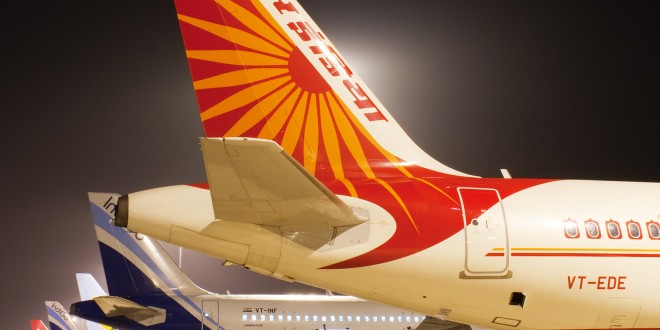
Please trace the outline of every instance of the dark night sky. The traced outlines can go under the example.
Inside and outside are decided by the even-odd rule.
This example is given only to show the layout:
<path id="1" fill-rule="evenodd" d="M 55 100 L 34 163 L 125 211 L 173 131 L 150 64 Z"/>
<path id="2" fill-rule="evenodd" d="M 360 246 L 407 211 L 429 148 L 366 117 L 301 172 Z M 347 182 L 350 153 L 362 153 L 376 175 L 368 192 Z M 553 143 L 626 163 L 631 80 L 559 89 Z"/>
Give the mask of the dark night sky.
<path id="1" fill-rule="evenodd" d="M 499 168 L 508 168 L 514 177 L 574 178 L 643 181 L 660 181 L 658 112 L 660 108 L 659 31 L 654 1 L 412 1 L 386 0 L 318 1 L 306 0 L 301 3 L 407 132 L 428 153 L 458 170 L 481 176 L 499 176 Z M 66 307 L 77 298 L 74 272 L 90 272 L 103 279 L 97 247 L 86 196 L 86 191 L 131 192 L 159 186 L 205 181 L 197 137 L 203 135 L 172 0 L 119 0 L 107 2 L 37 0 L 4 6 L 2 54 L 3 103 L 0 217 L 2 221 L 2 301 L 3 329 L 28 329 L 29 318 L 45 318 L 43 300 L 60 300 Z M 223 269 L 187 252 L 184 267 L 201 286 L 214 291 L 257 293 L 304 291 L 307 287 L 284 284 L 237 268 Z"/>

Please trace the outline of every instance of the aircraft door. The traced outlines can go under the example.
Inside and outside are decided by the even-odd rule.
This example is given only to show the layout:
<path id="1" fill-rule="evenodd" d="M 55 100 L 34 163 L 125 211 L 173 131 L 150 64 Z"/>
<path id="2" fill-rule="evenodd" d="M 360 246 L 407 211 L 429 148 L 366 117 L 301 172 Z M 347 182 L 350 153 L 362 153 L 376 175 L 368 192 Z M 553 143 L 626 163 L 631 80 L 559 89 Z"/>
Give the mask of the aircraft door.
<path id="1" fill-rule="evenodd" d="M 201 330 L 209 329 L 214 330 L 219 330 L 219 301 L 206 300 L 202 302 L 202 313 Z"/>
<path id="2" fill-rule="evenodd" d="M 465 261 L 464 270 L 461 274 L 461 278 L 507 278 L 511 276 L 509 269 L 509 257 L 510 253 L 506 218 L 500 196 L 497 190 L 485 188 L 472 188 L 462 187 L 458 189 L 463 213 L 465 242 Z"/>

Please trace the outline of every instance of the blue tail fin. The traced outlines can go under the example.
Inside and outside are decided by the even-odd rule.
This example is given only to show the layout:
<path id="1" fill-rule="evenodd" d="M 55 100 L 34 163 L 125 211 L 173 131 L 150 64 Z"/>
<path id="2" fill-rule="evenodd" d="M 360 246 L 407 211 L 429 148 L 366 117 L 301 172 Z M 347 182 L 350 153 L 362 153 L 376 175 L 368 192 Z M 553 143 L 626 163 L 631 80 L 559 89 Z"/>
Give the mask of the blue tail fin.
<path id="1" fill-rule="evenodd" d="M 172 260 L 157 240 L 112 225 L 118 194 L 98 193 L 89 193 L 90 205 L 95 225 L 95 229 L 100 248 L 109 295 L 123 297 L 153 295 L 166 295 L 181 296 L 206 294 L 207 292 L 196 286 L 178 267 Z"/>

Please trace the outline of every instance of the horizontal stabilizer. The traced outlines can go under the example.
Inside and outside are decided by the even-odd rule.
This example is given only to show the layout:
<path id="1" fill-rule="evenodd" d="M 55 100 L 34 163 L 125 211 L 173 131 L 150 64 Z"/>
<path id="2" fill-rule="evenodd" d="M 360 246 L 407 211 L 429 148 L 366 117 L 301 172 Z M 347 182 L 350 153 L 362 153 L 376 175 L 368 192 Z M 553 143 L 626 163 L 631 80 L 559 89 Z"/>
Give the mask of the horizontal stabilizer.
<path id="1" fill-rule="evenodd" d="M 104 297 L 97 297 L 93 299 L 107 317 L 119 317 L 123 316 L 141 324 L 147 326 L 164 323 L 166 319 L 166 311 L 162 309 L 154 307 L 146 307 L 121 297 L 109 296 Z"/>
<path id="2" fill-rule="evenodd" d="M 217 219 L 278 227 L 284 230 L 308 230 L 350 226 L 362 223 L 366 220 L 355 214 L 352 209 L 331 192 L 284 151 L 278 144 L 273 141 L 253 138 L 203 138 L 201 141 L 215 216 Z"/>

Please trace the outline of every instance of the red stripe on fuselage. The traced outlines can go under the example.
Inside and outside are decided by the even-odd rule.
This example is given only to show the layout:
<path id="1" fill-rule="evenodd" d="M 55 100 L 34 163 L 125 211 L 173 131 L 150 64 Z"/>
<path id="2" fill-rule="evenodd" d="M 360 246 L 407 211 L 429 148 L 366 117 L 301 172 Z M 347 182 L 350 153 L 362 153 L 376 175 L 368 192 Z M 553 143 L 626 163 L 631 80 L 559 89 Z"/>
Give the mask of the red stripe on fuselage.
<path id="1" fill-rule="evenodd" d="M 456 201 L 460 200 L 456 189 L 460 187 L 485 188 L 497 189 L 502 199 L 522 190 L 541 184 L 549 182 L 551 180 L 456 178 L 424 177 L 428 184 L 414 179 L 401 179 L 389 182 L 392 187 L 398 192 L 412 217 L 413 223 L 403 211 L 400 205 L 393 200 L 392 196 L 375 187 L 366 187 L 365 184 L 354 183 L 358 193 L 358 197 L 374 203 L 384 208 L 393 216 L 397 227 L 393 236 L 381 245 L 366 253 L 341 262 L 322 267 L 324 269 L 338 269 L 370 266 L 403 258 L 422 251 L 441 242 L 463 230 L 464 224 L 461 210 Z M 489 206 L 482 203 L 481 207 L 490 208 L 498 201 L 490 200 Z"/>
<path id="2" fill-rule="evenodd" d="M 642 257 L 655 258 L 660 257 L 660 254 L 655 253 L 651 254 L 639 253 L 582 253 L 560 252 L 551 252 L 547 253 L 533 252 L 513 252 L 510 256 L 527 257 L 632 257 L 637 258 Z M 485 255 L 487 256 L 499 257 L 504 256 L 504 253 L 498 252 L 496 253 L 489 253 Z"/>

